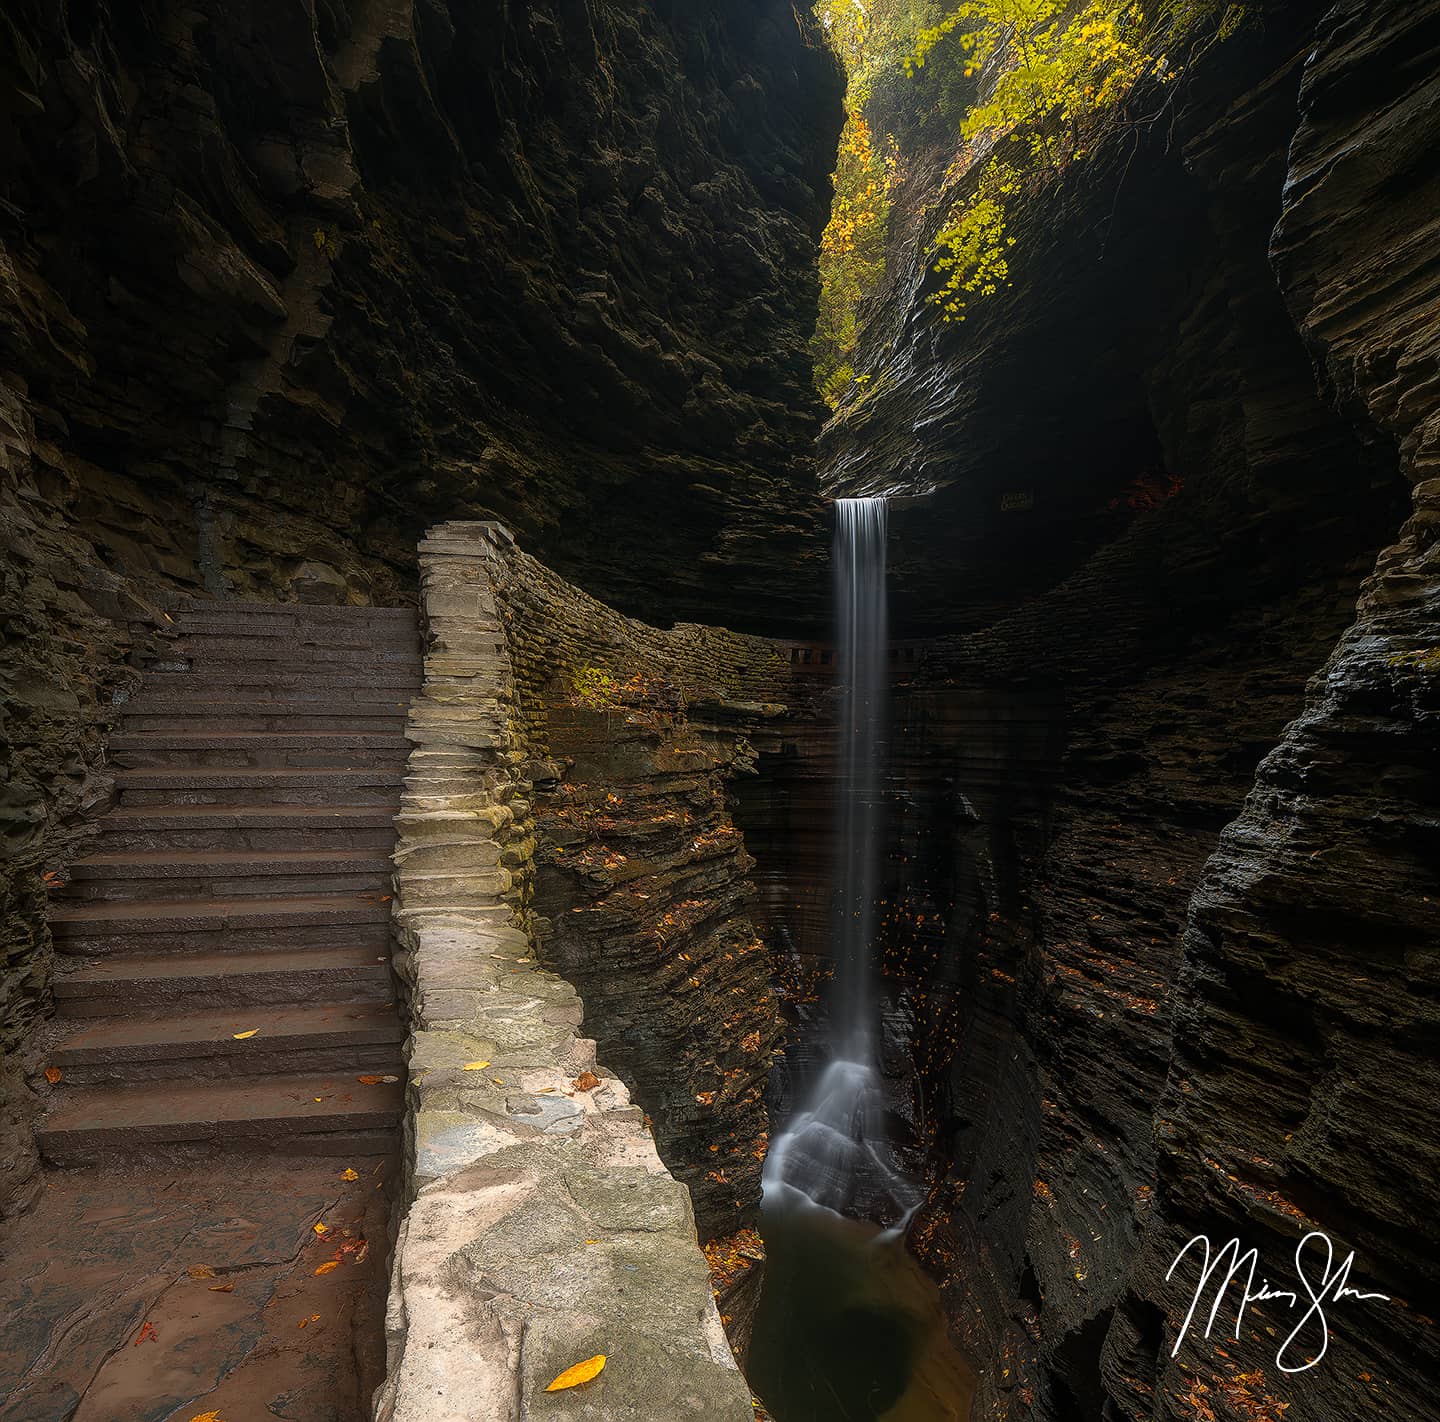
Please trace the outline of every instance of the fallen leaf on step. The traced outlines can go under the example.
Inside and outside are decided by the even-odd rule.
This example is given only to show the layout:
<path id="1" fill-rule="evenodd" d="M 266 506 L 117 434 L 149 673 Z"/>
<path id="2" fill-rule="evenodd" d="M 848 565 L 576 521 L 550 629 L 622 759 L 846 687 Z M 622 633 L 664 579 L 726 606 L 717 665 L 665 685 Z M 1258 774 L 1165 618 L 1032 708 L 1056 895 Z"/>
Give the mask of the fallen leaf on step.
<path id="1" fill-rule="evenodd" d="M 316 1276 L 328 1274 L 338 1268 L 338 1261 L 332 1260 L 321 1264 L 313 1271 Z"/>
<path id="2" fill-rule="evenodd" d="M 53 1066 L 45 1068 L 44 1075 L 48 1083 L 53 1085 L 58 1083 L 62 1080 L 63 1074 L 61 1070 Z"/>
<path id="3" fill-rule="evenodd" d="M 298 1328 L 303 1329 L 309 1324 L 319 1320 L 321 1316 L 317 1313 L 311 1315 L 307 1318 L 302 1318 L 298 1324 Z"/>
<path id="4" fill-rule="evenodd" d="M 138 1346 L 145 1341 L 155 1341 L 157 1338 L 157 1333 L 153 1325 L 150 1321 L 146 1320 L 134 1341 L 134 1346 Z"/>
<path id="5" fill-rule="evenodd" d="M 489 1062 L 485 1060 L 479 1060 L 466 1063 L 463 1068 L 465 1071 L 481 1070 L 489 1066 Z"/>
<path id="6" fill-rule="evenodd" d="M 189 1277 L 196 1279 L 212 1278 L 215 1277 L 215 1271 L 211 1266 L 201 1264 L 189 1266 L 187 1270 Z"/>
<path id="7" fill-rule="evenodd" d="M 592 1380 L 604 1369 L 607 1359 L 606 1355 L 601 1354 L 576 1364 L 560 1373 L 548 1386 L 545 1390 L 551 1392 L 572 1388 Z"/>
<path id="8" fill-rule="evenodd" d="M 260 1029 L 248 1029 L 250 1030 L 240 1032 L 232 1034 L 235 1040 L 242 1040 L 250 1038 L 256 1035 Z"/>
<path id="9" fill-rule="evenodd" d="M 209 1286 L 209 1291 L 214 1292 L 221 1292 L 228 1293 L 233 1292 L 234 1288 L 233 1282 L 226 1282 L 224 1283 Z"/>
<path id="10" fill-rule="evenodd" d="M 191 1422 L 225 1422 L 218 1410 L 213 1410 L 202 1414 L 198 1414 L 189 1421 Z"/>
<path id="11" fill-rule="evenodd" d="M 573 1085 L 576 1091 L 589 1091 L 599 1086 L 602 1082 L 594 1073 L 587 1070 L 574 1080 Z"/>
<path id="12" fill-rule="evenodd" d="M 314 1232 L 318 1235 L 323 1235 L 329 1232 L 329 1226 L 317 1221 L 312 1227 Z"/>
<path id="13" fill-rule="evenodd" d="M 370 1085 L 380 1084 L 384 1078 L 378 1075 L 360 1075 L 357 1079 L 361 1084 Z"/>
<path id="14" fill-rule="evenodd" d="M 348 1168 L 340 1173 L 340 1178 L 347 1181 L 354 1181 L 358 1179 L 358 1173 L 352 1168 Z"/>

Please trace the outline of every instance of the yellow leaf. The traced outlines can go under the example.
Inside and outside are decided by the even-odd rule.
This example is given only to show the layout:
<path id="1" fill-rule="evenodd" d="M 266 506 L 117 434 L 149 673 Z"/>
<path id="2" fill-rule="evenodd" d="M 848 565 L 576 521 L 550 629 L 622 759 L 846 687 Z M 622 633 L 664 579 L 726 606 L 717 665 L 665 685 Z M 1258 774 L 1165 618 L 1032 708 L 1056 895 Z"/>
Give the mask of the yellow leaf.
<path id="1" fill-rule="evenodd" d="M 234 1291 L 234 1282 L 225 1282 L 225 1283 L 209 1286 L 209 1291 L 229 1293 Z"/>
<path id="2" fill-rule="evenodd" d="M 333 1271 L 338 1268 L 338 1261 L 331 1260 L 321 1264 L 314 1270 L 314 1275 L 325 1275 Z"/>
<path id="3" fill-rule="evenodd" d="M 463 1069 L 467 1071 L 481 1070 L 489 1066 L 489 1062 L 482 1060 L 465 1063 Z"/>
<path id="4" fill-rule="evenodd" d="M 592 1380 L 604 1369 L 607 1361 L 606 1355 L 600 1354 L 574 1365 L 560 1373 L 548 1386 L 544 1391 L 551 1392 L 573 1388 Z"/>
<path id="5" fill-rule="evenodd" d="M 323 1235 L 329 1232 L 329 1227 L 322 1223 L 317 1222 L 312 1227 L 314 1231 L 317 1235 Z"/>
<path id="6" fill-rule="evenodd" d="M 218 1410 L 213 1410 L 202 1414 L 198 1414 L 189 1421 L 191 1422 L 225 1422 Z"/>
<path id="7" fill-rule="evenodd" d="M 201 1264 L 190 1266 L 187 1271 L 189 1277 L 196 1279 L 213 1278 L 215 1275 L 215 1270 L 210 1266 Z"/>
<path id="8" fill-rule="evenodd" d="M 260 1029 L 251 1029 L 233 1034 L 234 1039 L 239 1040 L 247 1039 L 256 1035 Z"/>
<path id="9" fill-rule="evenodd" d="M 347 1181 L 354 1181 L 359 1178 L 357 1172 L 352 1168 L 348 1168 L 340 1173 L 340 1178 Z"/>

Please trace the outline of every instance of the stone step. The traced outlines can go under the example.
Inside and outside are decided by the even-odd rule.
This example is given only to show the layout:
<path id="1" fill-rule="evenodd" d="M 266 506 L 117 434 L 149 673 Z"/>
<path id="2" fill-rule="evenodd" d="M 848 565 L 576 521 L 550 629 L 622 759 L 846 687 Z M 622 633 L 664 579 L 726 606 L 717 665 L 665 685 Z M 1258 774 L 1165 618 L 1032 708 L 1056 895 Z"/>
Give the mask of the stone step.
<path id="1" fill-rule="evenodd" d="M 353 642 L 313 642 L 305 638 L 288 636 L 248 637 L 202 633 L 188 633 L 178 636 L 159 657 L 159 669 L 169 669 L 172 662 L 190 662 L 212 667 L 237 663 L 276 664 L 300 670 L 311 668 L 356 672 L 363 668 L 377 668 L 389 671 L 420 672 L 421 664 L 419 641 L 376 646 L 361 638 Z"/>
<path id="2" fill-rule="evenodd" d="M 52 983 L 58 1012 L 62 1017 L 87 1017 L 116 1014 L 141 1001 L 153 1008 L 165 1003 L 177 1012 L 286 1003 L 391 1002 L 395 987 L 388 954 L 362 945 L 248 952 L 118 955 L 84 964 L 68 972 L 58 971 Z"/>
<path id="3" fill-rule="evenodd" d="M 277 853 L 239 848 L 204 850 L 100 850 L 72 864 L 64 898 L 81 899 L 146 897 L 153 901 L 265 894 L 282 896 L 318 892 L 357 894 L 390 892 L 391 854 L 383 847 L 367 850 L 342 847 Z"/>
<path id="4" fill-rule="evenodd" d="M 94 1019 L 74 1026 L 49 1047 L 46 1064 L 62 1071 L 62 1079 L 73 1085 L 227 1075 L 288 1074 L 346 1069 L 351 1063 L 366 1071 L 401 1072 L 403 1063 L 400 1050 L 405 1034 L 391 1003 L 348 1003 L 252 1005 Z"/>
<path id="5" fill-rule="evenodd" d="M 255 614 L 206 613 L 192 612 L 178 614 L 171 624 L 180 636 L 269 637 L 299 636 L 309 639 L 332 639 L 346 643 L 360 641 L 380 645 L 417 643 L 420 635 L 418 616 L 411 610 L 408 617 L 320 619 L 284 610 Z"/>
<path id="6" fill-rule="evenodd" d="M 177 698 L 170 706 L 128 706 L 124 712 L 123 731 L 126 735 L 174 732 L 262 733 L 317 732 L 341 734 L 347 732 L 400 734 L 405 728 L 409 702 L 338 703 L 216 700 L 187 702 Z"/>
<path id="7" fill-rule="evenodd" d="M 376 700 L 387 701 L 413 696 L 422 683 L 419 674 L 373 668 L 368 674 L 319 672 L 236 666 L 221 674 L 195 670 L 151 671 L 146 674 L 136 698 L 151 696 L 165 698 L 196 697 L 202 700 L 222 700 L 229 696 L 299 701 L 318 700 L 362 704 Z"/>
<path id="8" fill-rule="evenodd" d="M 122 768 L 168 767 L 247 766 L 258 768 L 315 767 L 357 768 L 376 765 L 403 766 L 411 748 L 404 735 L 395 732 L 257 731 L 207 731 L 116 732 L 109 741 L 113 761 Z"/>
<path id="9" fill-rule="evenodd" d="M 387 943 L 391 903 L 385 894 L 346 894 L 315 894 L 268 898 L 249 896 L 154 902 L 128 900 L 60 901 L 50 911 L 51 932 L 58 951 L 78 955 L 102 955 L 117 952 L 259 949 L 341 941 Z M 352 930 L 363 925 L 373 931 L 360 938 Z"/>
<path id="10" fill-rule="evenodd" d="M 394 818 L 398 810 L 398 799 L 385 804 L 292 806 L 219 803 L 208 805 L 167 804 L 155 805 L 121 805 L 98 820 L 94 851 L 101 855 L 117 851 L 255 850 L 273 852 L 332 849 L 382 849 L 388 856 L 395 839 Z"/>
<path id="11" fill-rule="evenodd" d="M 191 807 L 219 804 L 298 808 L 373 806 L 379 796 L 385 795 L 385 803 L 397 805 L 404 780 L 404 766 L 369 766 L 351 768 L 277 767 L 146 767 L 116 770 L 113 780 L 122 808 Z"/>
<path id="12" fill-rule="evenodd" d="M 152 1083 L 95 1087 L 73 1097 L 64 1091 L 37 1133 L 37 1143 L 46 1158 L 59 1165 L 91 1164 L 109 1155 L 148 1154 L 160 1146 L 244 1145 L 257 1150 L 283 1150 L 339 1153 L 353 1149 L 368 1136 L 395 1130 L 403 1107 L 404 1081 L 361 1084 L 355 1071 L 300 1075 L 248 1077 L 242 1080 L 180 1084 L 160 1091 Z"/>
<path id="13" fill-rule="evenodd" d="M 282 616 L 320 625 L 338 624 L 353 625 L 377 624 L 392 625 L 418 625 L 419 615 L 415 607 L 364 605 L 359 606 L 227 600 L 195 600 L 174 610 L 170 618 L 177 625 L 191 619 L 214 621 L 233 621 L 244 625 L 256 618 Z"/>

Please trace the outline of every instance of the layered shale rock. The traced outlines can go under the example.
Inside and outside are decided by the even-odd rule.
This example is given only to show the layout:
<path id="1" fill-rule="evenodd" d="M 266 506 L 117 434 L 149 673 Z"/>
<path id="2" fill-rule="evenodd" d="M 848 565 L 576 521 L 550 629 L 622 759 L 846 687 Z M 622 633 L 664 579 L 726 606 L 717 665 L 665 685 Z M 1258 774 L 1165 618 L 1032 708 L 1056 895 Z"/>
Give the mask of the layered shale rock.
<path id="1" fill-rule="evenodd" d="M 747 578 L 757 596 L 779 593 L 812 482 L 808 459 L 816 412 L 804 347 L 814 303 L 813 241 L 824 216 L 840 80 L 808 17 L 787 4 L 442 6 L 300 4 L 278 19 L 262 6 L 155 2 L 138 7 L 24 5 L 6 21 L 3 64 L 12 89 L 2 265 L 8 381 L 90 494 L 91 515 L 138 574 L 155 562 L 146 514 L 167 509 L 175 551 L 220 590 L 286 597 L 304 582 L 329 583 L 340 600 L 365 595 L 385 576 L 365 560 L 409 569 L 417 536 L 433 513 L 502 512 L 532 545 L 612 598 L 676 610 Z"/>
<path id="2" fill-rule="evenodd" d="M 895 509 L 897 605 L 908 631 L 940 633 L 915 675 L 934 690 L 1045 693 L 1064 706 L 1058 785 L 1047 789 L 1002 725 L 974 727 L 971 756 L 988 752 L 1016 797 L 980 799 L 981 772 L 964 766 L 955 787 L 980 813 L 951 838 L 977 900 L 946 923 L 951 954 L 966 953 L 953 1029 L 915 1032 L 939 1121 L 940 1187 L 919 1233 L 922 1252 L 944 1278 L 956 1334 L 987 1370 L 978 1404 L 991 1416 L 1206 1415 L 1258 1419 L 1286 1399 L 1357 1416 L 1380 1394 L 1412 1409 L 1408 1314 L 1348 1313 L 1346 1358 L 1279 1384 L 1273 1354 L 1230 1366 L 1204 1344 L 1164 1369 L 1186 1298 L 1162 1277 L 1183 1239 L 1202 1230 L 1259 1244 L 1280 1273 L 1308 1219 L 1322 1221 L 1392 1292 L 1413 1302 L 1427 1281 L 1398 1252 L 1405 1184 L 1347 1157 L 1382 1111 L 1397 1159 L 1423 1096 L 1424 970 L 1426 762 L 1429 491 L 1420 483 L 1415 517 L 1364 588 L 1361 622 L 1304 698 L 1350 620 L 1365 573 L 1406 515 L 1401 474 L 1424 480 L 1434 416 L 1434 202 L 1424 167 L 1435 6 L 1338 7 L 1318 29 L 1310 7 L 1269 3 L 1251 26 L 1195 69 L 1166 129 L 1087 169 L 1016 223 L 1015 284 L 951 328 L 934 320 L 924 254 L 949 153 L 917 145 L 888 277 L 860 364 L 873 378 L 825 434 L 829 476 L 841 493 L 897 487 L 923 497 Z M 1405 1003 L 1398 1037 L 1368 1055 L 1374 1021 Z"/>
<path id="3" fill-rule="evenodd" d="M 731 784 L 755 769 L 753 738 L 786 710 L 790 668 L 773 642 L 691 624 L 666 632 L 626 618 L 572 587 L 528 555 L 513 551 L 492 561 L 507 645 L 514 664 L 533 814 L 534 893 L 523 905 L 533 915 L 541 959 L 578 987 L 603 1058 L 630 1083 L 654 1130 L 662 1159 L 691 1192 L 703 1238 L 727 1234 L 753 1215 L 768 1132 L 764 1087 L 781 1031 L 767 954 L 754 920 L 753 861 L 730 814 Z"/>
<path id="4" fill-rule="evenodd" d="M 1105 1372 L 1133 1415 L 1150 1416 L 1151 1394 L 1212 1399 L 1222 1416 L 1277 1394 L 1313 1415 L 1427 1417 L 1439 1355 L 1425 1299 L 1436 1289 L 1436 1220 L 1418 1204 L 1414 1181 L 1435 1179 L 1436 936 L 1440 929 L 1435 820 L 1440 798 L 1440 660 L 1436 648 L 1440 592 L 1440 419 L 1434 395 L 1440 363 L 1440 260 L 1436 256 L 1440 10 L 1339 4 L 1325 18 L 1304 75 L 1285 202 L 1272 249 L 1287 301 L 1335 399 L 1393 439 L 1414 497 L 1413 513 L 1363 586 L 1355 620 L 1310 685 L 1303 709 L 1262 764 L 1243 813 L 1226 829 L 1192 900 L 1185 928 L 1170 1078 L 1156 1114 L 1160 1172 L 1154 1216 L 1126 1309 L 1106 1345 Z M 1203 1230 L 1220 1240 L 1237 1235 L 1286 1267 L 1298 1234 L 1318 1229 L 1334 1240 L 1337 1261 L 1356 1251 L 1351 1287 L 1388 1296 L 1388 1302 L 1332 1302 L 1330 1351 L 1315 1369 L 1282 1378 L 1276 1361 L 1293 1367 L 1316 1354 L 1322 1340 L 1313 1325 L 1283 1361 L 1274 1355 L 1295 1322 L 1282 1307 L 1252 1313 L 1233 1357 L 1201 1369 L 1154 1357 L 1152 1316 L 1166 1295 L 1161 1274 L 1185 1239 Z M 1307 1271 L 1318 1278 L 1324 1250 L 1313 1245 Z"/>

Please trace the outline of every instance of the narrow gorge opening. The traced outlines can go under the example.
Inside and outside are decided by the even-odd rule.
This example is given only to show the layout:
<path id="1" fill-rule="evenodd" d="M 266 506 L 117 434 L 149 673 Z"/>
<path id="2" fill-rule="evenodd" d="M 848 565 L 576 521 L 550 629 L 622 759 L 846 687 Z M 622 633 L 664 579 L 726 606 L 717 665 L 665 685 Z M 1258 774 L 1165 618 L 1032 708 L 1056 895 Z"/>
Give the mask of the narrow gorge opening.
<path id="1" fill-rule="evenodd" d="M 495 1418 L 972 1422 L 1427 1422 L 1440 1360 L 1422 1301 L 1435 1283 L 1433 1080 L 1437 864 L 1436 313 L 1440 295 L 1440 0 L 536 0 L 533 4 L 14 0 L 0 26 L 6 144 L 0 146 L 0 1086 L 0 1422 L 472 1422 Z M 1252 1249 L 1277 1290 L 1327 1240 L 1354 1291 L 1328 1300 L 1326 1356 L 1277 1292 L 1222 1305 L 1215 1331 L 1187 1325 L 1199 1236 Z"/>

